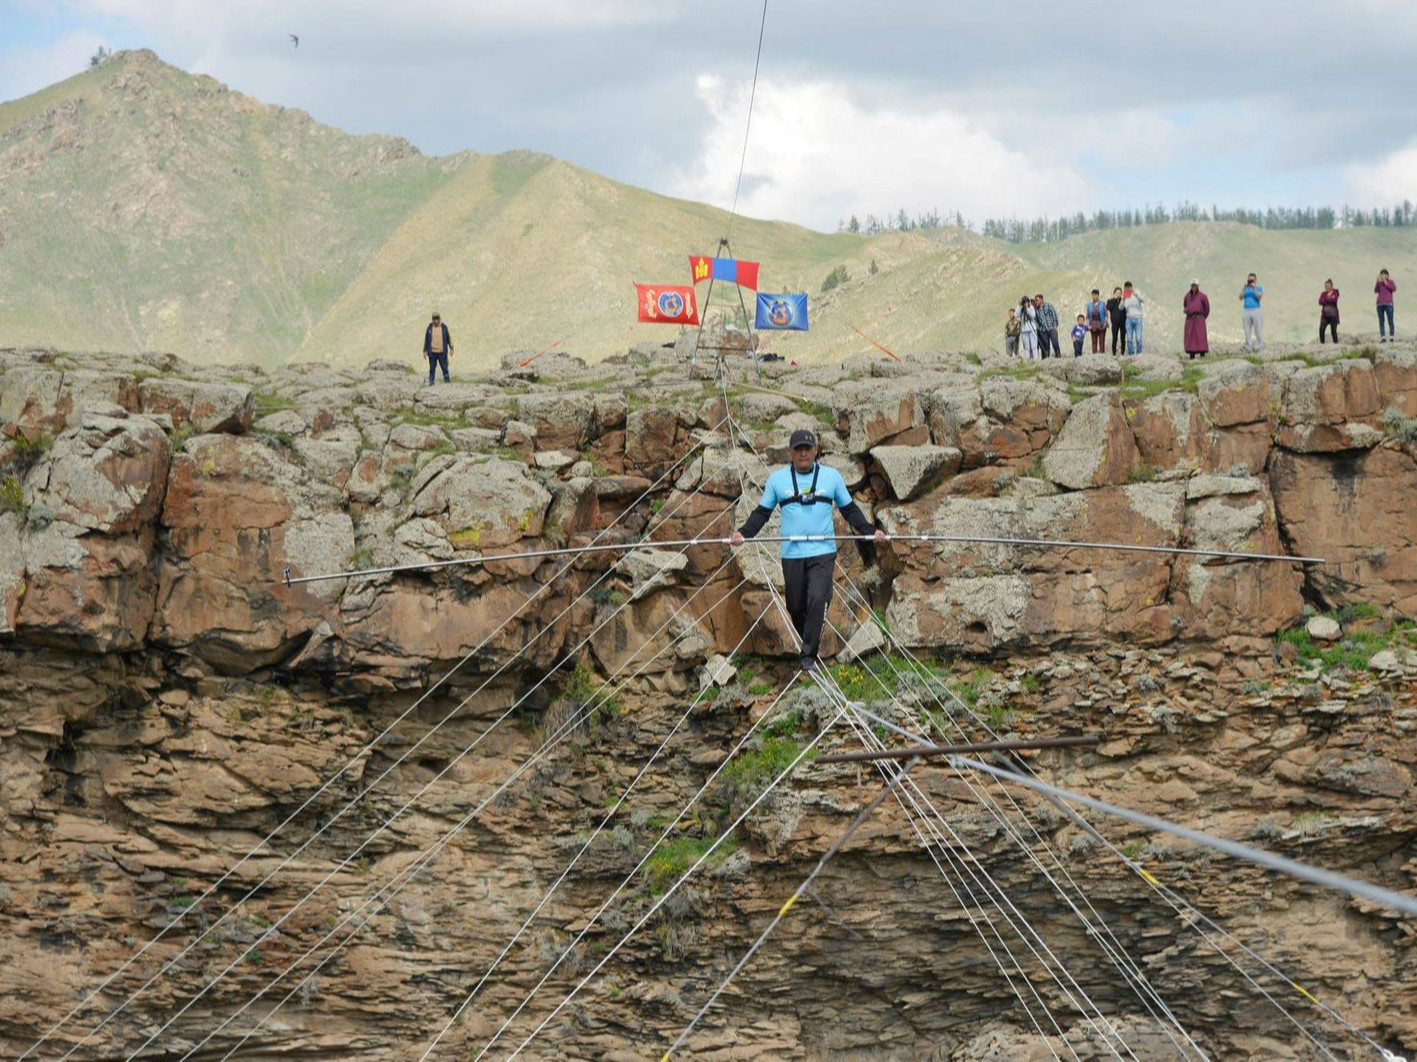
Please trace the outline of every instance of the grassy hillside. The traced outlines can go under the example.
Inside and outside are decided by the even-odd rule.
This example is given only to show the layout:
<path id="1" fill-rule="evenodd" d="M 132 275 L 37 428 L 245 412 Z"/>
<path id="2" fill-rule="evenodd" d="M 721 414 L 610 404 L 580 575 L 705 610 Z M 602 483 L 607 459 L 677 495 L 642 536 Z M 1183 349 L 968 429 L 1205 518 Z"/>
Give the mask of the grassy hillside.
<path id="1" fill-rule="evenodd" d="M 295 358 L 359 365 L 376 356 L 418 360 L 423 327 L 435 306 L 450 324 L 462 366 L 488 368 L 506 352 L 563 341 L 563 349 L 594 361 L 639 342 L 672 340 L 675 329 L 637 324 L 632 286 L 635 281 L 688 282 L 687 254 L 713 252 L 730 221 L 720 210 L 622 185 L 550 157 L 524 152 L 429 159 L 396 137 L 355 137 L 315 123 L 303 112 L 265 105 L 162 63 L 150 52 L 132 52 L 22 100 L 0 105 L 0 344 L 55 344 L 71 349 L 172 350 L 196 362 L 246 360 L 275 365 Z M 1151 301 L 1148 334 L 1152 349 L 1177 349 L 1180 327 L 1179 300 L 1192 273 L 1200 276 L 1215 305 L 1214 335 L 1220 341 L 1240 336 L 1234 295 L 1246 270 L 1256 269 L 1265 281 L 1272 339 L 1307 339 L 1316 328 L 1316 297 L 1325 275 L 1345 290 L 1345 328 L 1371 330 L 1371 279 L 1385 265 L 1402 282 L 1417 273 L 1417 245 L 1403 229 L 1272 233 L 1233 224 L 1181 224 L 1080 236 L 1057 245 L 1013 246 L 955 230 L 863 237 L 738 218 L 731 227 L 735 254 L 762 262 L 762 288 L 811 293 L 812 331 L 765 336 L 765 347 L 802 361 L 835 360 L 870 347 L 853 326 L 895 350 L 1000 348 L 1005 313 L 1023 292 L 1045 291 L 1065 316 L 1077 312 L 1089 290 L 1133 278 Z M 737 290 L 718 284 L 713 308 L 736 311 Z M 823 296 L 822 280 L 842 266 L 850 279 Z"/>

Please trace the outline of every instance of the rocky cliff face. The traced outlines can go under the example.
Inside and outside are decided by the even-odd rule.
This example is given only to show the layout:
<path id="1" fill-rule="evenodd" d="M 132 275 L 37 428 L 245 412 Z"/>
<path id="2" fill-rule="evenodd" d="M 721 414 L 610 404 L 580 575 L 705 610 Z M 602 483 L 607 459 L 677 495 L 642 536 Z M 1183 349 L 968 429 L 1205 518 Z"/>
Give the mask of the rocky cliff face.
<path id="1" fill-rule="evenodd" d="M 1126 367 L 1095 357 L 1025 369 L 943 355 L 735 384 L 732 447 L 719 388 L 648 350 L 593 368 L 565 358 L 432 390 L 405 366 L 194 369 L 170 355 L 130 359 L 15 350 L 0 357 L 0 988 L 0 1044 L 22 1052 L 166 926 L 170 931 L 32 1057 L 187 1050 L 230 1019 L 197 1054 L 221 1058 L 278 1000 L 293 994 L 233 1057 L 418 1057 L 641 770 L 644 776 L 447 1035 L 447 1057 L 474 1056 L 563 952 L 568 956 L 491 1055 L 506 1054 L 620 936 L 767 780 L 774 753 L 809 743 L 833 712 L 814 687 L 793 684 L 767 547 L 674 546 L 535 556 L 566 547 L 725 536 L 747 512 L 740 476 L 759 482 L 792 428 L 810 425 L 866 510 L 895 534 L 1112 542 L 1319 556 L 1320 566 L 961 541 L 844 549 L 831 638 L 880 710 L 901 712 L 953 687 L 936 720 L 968 735 L 1100 733 L 1098 749 L 1033 756 L 1043 776 L 1102 798 L 1411 892 L 1417 872 L 1412 776 L 1417 759 L 1417 516 L 1417 355 L 1386 347 L 1315 363 L 1305 356 L 1186 369 L 1156 358 Z M 1112 822 L 1094 822 L 1125 859 L 1052 807 L 930 766 L 916 776 L 949 829 L 927 853 L 902 808 L 882 807 L 711 1014 L 692 1049 L 709 1057 L 1022 1058 L 1105 1054 L 1108 1021 L 1146 1058 L 1177 1049 L 1052 886 L 1066 871 L 1207 1052 L 1216 1057 L 1320 1057 L 1320 1049 L 1205 941 L 1206 924 L 1159 901 L 1131 860 L 1383 1044 L 1417 1050 L 1411 921 Z M 730 845 L 601 972 L 528 1051 L 534 1057 L 641 1057 L 662 1050 L 876 787 L 867 771 L 808 764 L 733 832 Z M 1074 980 L 1049 978 L 1050 954 L 986 949 L 1009 917 L 967 886 L 976 870 L 998 883 Z M 1365 1057 L 1363 1042 L 1253 963 L 1245 967 L 1338 1057 Z M 890 666 L 871 609 L 901 644 L 945 668 L 892 701 L 864 672 Z M 566 945 L 664 831 L 672 837 L 577 948 Z M 487 563 L 294 584 L 302 576 L 480 557 Z M 755 737 L 692 810 L 683 808 L 752 724 L 766 717 L 775 737 Z M 752 673 L 700 692 L 702 665 L 733 650 Z M 1329 643 L 1302 632 L 1314 611 L 1340 619 Z M 349 933 L 350 942 L 298 988 L 323 951 Z M 1086 996 L 1107 1020 L 1086 1020 L 1069 1000 Z M 255 994 L 312 948 L 296 976 Z M 837 725 L 825 745 L 855 744 Z"/>

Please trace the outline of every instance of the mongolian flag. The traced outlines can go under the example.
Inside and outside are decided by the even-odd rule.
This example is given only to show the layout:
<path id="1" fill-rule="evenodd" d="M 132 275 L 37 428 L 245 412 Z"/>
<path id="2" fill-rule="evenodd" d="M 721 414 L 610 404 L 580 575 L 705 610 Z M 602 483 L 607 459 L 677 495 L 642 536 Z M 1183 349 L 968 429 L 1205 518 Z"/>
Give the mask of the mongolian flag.
<path id="1" fill-rule="evenodd" d="M 758 283 L 759 262 L 702 256 L 689 256 L 692 280 L 695 285 L 700 282 L 711 278 L 732 283 L 756 291 Z"/>
<path id="2" fill-rule="evenodd" d="M 756 314 L 755 327 L 760 330 L 809 330 L 807 294 L 780 294 L 758 293 L 756 297 Z"/>
<path id="3" fill-rule="evenodd" d="M 700 323 L 693 287 L 688 286 L 636 284 L 639 322 L 690 325 Z"/>

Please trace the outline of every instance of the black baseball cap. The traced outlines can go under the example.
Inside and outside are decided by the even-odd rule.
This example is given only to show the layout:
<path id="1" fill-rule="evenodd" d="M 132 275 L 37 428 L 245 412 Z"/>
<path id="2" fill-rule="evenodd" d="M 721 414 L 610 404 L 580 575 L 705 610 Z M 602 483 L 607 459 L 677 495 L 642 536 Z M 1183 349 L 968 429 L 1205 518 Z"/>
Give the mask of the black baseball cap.
<path id="1" fill-rule="evenodd" d="M 789 442 L 789 449 L 795 449 L 801 447 L 813 447 L 817 446 L 817 439 L 814 433 L 807 429 L 798 429 L 791 434 Z"/>

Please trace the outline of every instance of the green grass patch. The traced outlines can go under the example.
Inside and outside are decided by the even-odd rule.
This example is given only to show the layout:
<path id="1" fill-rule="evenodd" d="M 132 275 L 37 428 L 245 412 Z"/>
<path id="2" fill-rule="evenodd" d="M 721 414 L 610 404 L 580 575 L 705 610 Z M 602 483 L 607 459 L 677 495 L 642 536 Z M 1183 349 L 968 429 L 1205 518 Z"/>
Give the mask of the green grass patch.
<path id="1" fill-rule="evenodd" d="M 1330 643 L 1316 642 L 1304 627 L 1298 627 L 1279 633 L 1276 643 L 1291 645 L 1297 652 L 1299 662 L 1307 666 L 1317 663 L 1325 671 L 1343 670 L 1354 672 L 1367 670 L 1369 660 L 1380 651 L 1397 646 L 1417 647 L 1417 627 L 1412 621 L 1402 620 L 1391 625 L 1387 630 L 1373 629 L 1346 629 L 1338 641 Z M 1350 607 L 1364 610 L 1364 616 L 1353 619 L 1366 618 L 1364 603 Z M 1334 618 L 1343 623 L 1341 612 Z"/>
<path id="2" fill-rule="evenodd" d="M 955 693 L 963 703 L 971 709 L 976 707 L 984 690 L 995 677 L 994 673 L 986 667 L 981 666 L 975 668 L 967 679 L 958 681 L 953 688 Z"/>
<path id="3" fill-rule="evenodd" d="M 1381 421 L 1388 435 L 1407 443 L 1417 444 L 1417 418 L 1410 418 L 1405 416 L 1397 409 L 1390 407 L 1381 413 Z"/>
<path id="4" fill-rule="evenodd" d="M 258 417 L 292 408 L 296 404 L 293 399 L 281 395 L 265 393 L 258 393 L 255 397 L 254 404 L 255 412 Z"/>
<path id="5" fill-rule="evenodd" d="M 662 843 L 647 860 L 642 872 L 643 878 L 655 895 L 661 894 L 687 873 L 713 846 L 715 838 L 680 837 Z M 737 849 L 734 838 L 725 838 L 704 862 L 704 867 L 711 868 L 720 864 Z"/>
<path id="6" fill-rule="evenodd" d="M 0 512 L 11 512 L 24 514 L 27 510 L 22 481 L 18 476 L 11 474 L 0 481 Z"/>
<path id="7" fill-rule="evenodd" d="M 750 801 L 762 793 L 802 755 L 803 746 L 791 736 L 765 736 L 756 749 L 743 752 L 723 769 L 722 777 L 733 798 Z"/>

